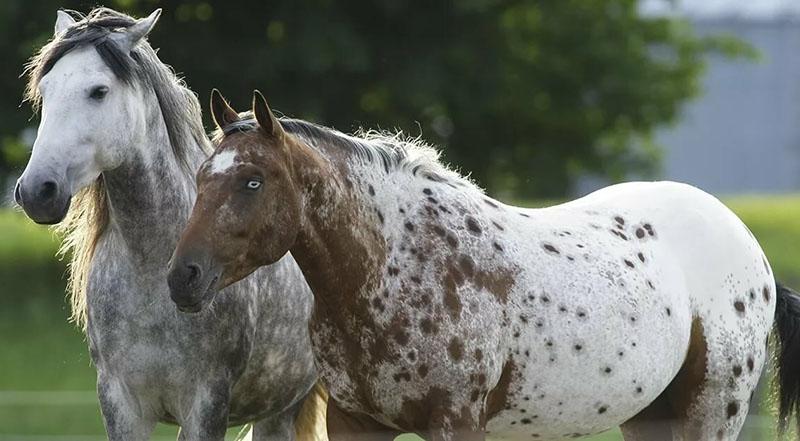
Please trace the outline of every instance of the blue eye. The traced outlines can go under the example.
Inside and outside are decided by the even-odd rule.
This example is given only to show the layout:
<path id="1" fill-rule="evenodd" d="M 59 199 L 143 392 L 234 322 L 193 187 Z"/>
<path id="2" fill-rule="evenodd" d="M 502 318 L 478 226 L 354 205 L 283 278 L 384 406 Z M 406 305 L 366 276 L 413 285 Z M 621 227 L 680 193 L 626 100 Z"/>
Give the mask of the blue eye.
<path id="1" fill-rule="evenodd" d="M 256 190 L 260 188 L 262 186 L 262 182 L 261 182 L 257 180 L 249 180 L 247 183 L 247 188 L 252 190 Z"/>

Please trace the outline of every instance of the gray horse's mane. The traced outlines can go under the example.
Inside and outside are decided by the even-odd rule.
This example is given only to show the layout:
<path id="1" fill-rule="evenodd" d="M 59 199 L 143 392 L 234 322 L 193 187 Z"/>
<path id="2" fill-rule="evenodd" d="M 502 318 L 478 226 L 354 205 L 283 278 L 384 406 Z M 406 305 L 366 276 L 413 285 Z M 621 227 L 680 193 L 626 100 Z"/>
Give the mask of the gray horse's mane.
<path id="1" fill-rule="evenodd" d="M 298 136 L 312 146 L 326 145 L 345 151 L 353 158 L 366 162 L 379 164 L 387 174 L 393 170 L 406 170 L 415 175 L 432 181 L 447 182 L 457 185 L 473 187 L 482 191 L 466 177 L 451 169 L 440 160 L 440 152 L 419 137 L 410 137 L 400 132 L 390 132 L 360 129 L 353 135 L 348 135 L 334 129 L 312 123 L 301 119 L 279 118 L 279 121 L 286 132 Z M 223 137 L 233 133 L 251 131 L 257 129 L 257 123 L 250 111 L 240 115 L 240 120 L 215 131 L 212 137 L 217 144 Z"/>
<path id="2" fill-rule="evenodd" d="M 83 47 L 93 46 L 103 61 L 121 81 L 133 87 L 152 88 L 156 96 L 166 127 L 172 151 L 182 171 L 190 178 L 194 171 L 189 168 L 188 159 L 190 150 L 210 151 L 210 143 L 202 126 L 201 109 L 196 96 L 174 72 L 171 68 L 160 61 L 151 46 L 145 41 L 141 42 L 128 54 L 111 38 L 115 33 L 122 32 L 137 22 L 134 18 L 108 8 L 95 8 L 86 17 L 75 11 L 67 11 L 78 21 L 41 48 L 26 65 L 25 74 L 28 80 L 25 97 L 32 105 L 35 111 L 39 109 L 42 99 L 38 87 L 41 80 L 63 56 L 73 50 Z M 109 221 L 108 203 L 102 175 L 98 180 L 74 196 L 67 217 L 55 229 L 63 238 L 61 253 L 70 257 L 69 290 L 73 321 L 85 331 L 86 327 L 86 290 L 89 272 L 97 243 Z"/>

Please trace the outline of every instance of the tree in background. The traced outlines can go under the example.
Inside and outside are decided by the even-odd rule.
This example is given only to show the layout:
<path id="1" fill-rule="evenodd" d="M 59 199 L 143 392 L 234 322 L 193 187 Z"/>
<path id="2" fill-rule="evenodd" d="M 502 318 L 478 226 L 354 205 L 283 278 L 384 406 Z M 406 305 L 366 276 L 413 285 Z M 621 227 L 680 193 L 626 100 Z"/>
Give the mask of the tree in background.
<path id="1" fill-rule="evenodd" d="M 349 131 L 362 127 L 404 130 L 441 146 L 447 159 L 493 192 L 516 197 L 561 197 L 567 194 L 574 179 L 582 173 L 595 173 L 617 181 L 630 173 L 648 174 L 658 167 L 659 154 L 652 135 L 655 127 L 674 121 L 681 105 L 698 93 L 704 55 L 717 51 L 729 56 L 751 52 L 743 43 L 720 37 L 696 37 L 687 24 L 664 18 L 639 17 L 636 0 L 544 0 L 539 2 L 486 0 L 435 1 L 387 0 L 355 1 L 313 0 L 237 1 L 112 0 L 107 5 L 142 17 L 158 6 L 165 11 L 150 39 L 163 60 L 173 65 L 205 102 L 212 87 L 220 88 L 238 109 L 246 108 L 254 87 L 264 91 L 272 106 L 287 114 Z M 88 12 L 95 1 L 5 0 L 0 6 L 0 51 L 7 60 L 0 68 L 0 144 L 0 173 L 23 163 L 28 153 L 19 135 L 24 127 L 34 125 L 28 106 L 18 109 L 24 81 L 17 79 L 25 59 L 51 35 L 56 7 L 66 7 Z"/>

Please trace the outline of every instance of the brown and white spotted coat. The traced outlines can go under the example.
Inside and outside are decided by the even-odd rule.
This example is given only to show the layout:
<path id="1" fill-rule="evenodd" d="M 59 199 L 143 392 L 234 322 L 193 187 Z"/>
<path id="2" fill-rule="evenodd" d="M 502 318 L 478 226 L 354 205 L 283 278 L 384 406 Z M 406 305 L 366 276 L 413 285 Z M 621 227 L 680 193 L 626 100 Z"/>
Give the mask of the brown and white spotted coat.
<path id="1" fill-rule="evenodd" d="M 330 439 L 363 439 L 348 431 L 369 431 L 367 439 L 392 439 L 395 433 L 413 431 L 431 440 L 498 439 L 518 440 L 572 438 L 622 425 L 627 439 L 736 439 L 766 357 L 765 344 L 773 320 L 775 283 L 763 252 L 742 222 L 714 197 L 687 185 L 668 182 L 618 184 L 564 205 L 534 210 L 505 205 L 485 195 L 475 186 L 438 163 L 435 152 L 419 143 L 375 135 L 355 138 L 297 120 L 277 120 L 255 100 L 259 131 L 253 121 L 231 121 L 232 127 L 198 177 L 200 197 L 176 254 L 204 245 L 212 255 L 223 255 L 234 231 L 245 225 L 256 231 L 237 243 L 248 248 L 241 258 L 221 263 L 225 284 L 291 250 L 315 295 L 315 310 L 310 326 L 318 365 L 335 407 L 329 410 Z M 269 209 L 245 208 L 234 187 L 252 173 L 263 177 L 263 187 L 252 203 Z"/>

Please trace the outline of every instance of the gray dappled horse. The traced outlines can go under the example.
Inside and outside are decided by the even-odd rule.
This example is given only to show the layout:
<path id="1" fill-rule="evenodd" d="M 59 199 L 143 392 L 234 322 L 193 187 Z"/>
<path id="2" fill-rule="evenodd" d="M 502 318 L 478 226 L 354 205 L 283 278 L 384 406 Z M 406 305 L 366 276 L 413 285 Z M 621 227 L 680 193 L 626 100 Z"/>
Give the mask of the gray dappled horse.
<path id="1" fill-rule="evenodd" d="M 98 8 L 85 17 L 59 11 L 53 39 L 28 64 L 28 99 L 43 112 L 32 156 L 15 190 L 15 198 L 32 220 L 44 224 L 62 223 L 58 228 L 66 234 L 65 249 L 71 253 L 71 288 L 74 319 L 87 331 L 91 355 L 97 369 L 97 388 L 109 440 L 147 440 L 157 421 L 179 423 L 181 440 L 223 440 L 227 425 L 254 422 L 253 437 L 257 440 L 294 440 L 295 428 L 303 439 L 322 438 L 324 393 L 314 387 L 316 376 L 307 328 L 312 298 L 303 277 L 291 256 L 230 288 L 230 295 L 219 297 L 212 305 L 175 302 L 186 311 L 209 305 L 199 316 L 179 313 L 170 299 L 166 276 L 168 260 L 189 213 L 196 191 L 192 174 L 207 155 L 210 145 L 203 128 L 197 99 L 158 57 L 145 38 L 159 18 L 160 10 L 139 21 L 113 10 Z"/>

